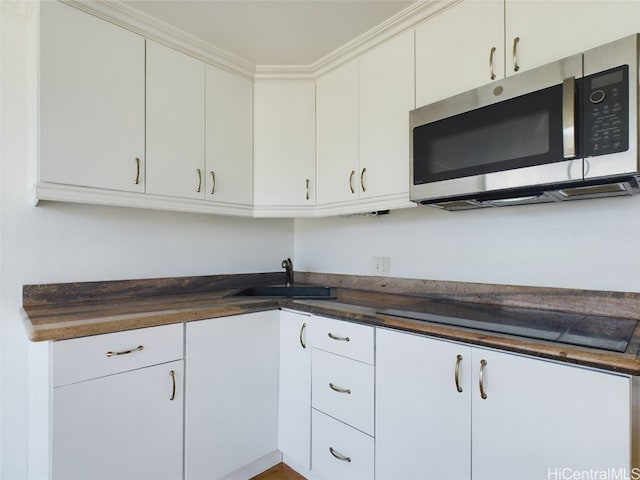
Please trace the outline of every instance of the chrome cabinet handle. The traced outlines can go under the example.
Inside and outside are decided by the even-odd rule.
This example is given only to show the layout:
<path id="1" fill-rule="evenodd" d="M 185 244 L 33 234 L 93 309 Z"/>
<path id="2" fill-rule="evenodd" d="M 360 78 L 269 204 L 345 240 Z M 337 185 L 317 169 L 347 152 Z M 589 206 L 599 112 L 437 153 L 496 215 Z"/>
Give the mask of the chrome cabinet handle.
<path id="1" fill-rule="evenodd" d="M 575 133 L 575 77 L 571 77 L 563 80 L 562 95 L 562 116 L 563 138 L 563 154 L 565 159 L 576 158 Z"/>
<path id="2" fill-rule="evenodd" d="M 306 179 L 306 200 L 308 200 L 310 199 L 309 188 L 310 180 L 308 179 Z"/>
<path id="3" fill-rule="evenodd" d="M 352 194 L 355 194 L 355 190 L 353 182 L 354 177 L 356 172 L 354 171 L 356 170 L 352 170 L 349 177 L 349 184 L 350 190 Z"/>
<path id="4" fill-rule="evenodd" d="M 134 182 L 135 185 L 138 185 L 140 182 L 140 175 L 141 171 L 140 166 L 141 166 L 141 162 L 140 158 L 135 158 L 136 164 L 136 176 Z"/>
<path id="5" fill-rule="evenodd" d="M 513 41 L 513 53 L 512 51 L 513 57 L 513 68 L 515 72 L 518 72 L 520 69 L 518 62 L 517 47 L 520 40 L 520 38 L 519 37 L 515 37 Z"/>
<path id="6" fill-rule="evenodd" d="M 346 389 L 339 387 L 335 386 L 334 384 L 330 382 L 329 385 L 330 388 L 334 391 L 340 393 L 351 394 L 351 390 L 350 389 Z"/>
<path id="7" fill-rule="evenodd" d="M 347 337 L 342 337 L 334 336 L 330 331 L 328 334 L 328 337 L 334 340 L 338 341 L 342 341 L 349 342 L 351 338 Z"/>
<path id="8" fill-rule="evenodd" d="M 495 81 L 496 77 L 496 76 L 494 72 L 494 56 L 496 51 L 496 47 L 492 47 L 490 53 L 489 63 L 490 71 L 490 79 Z"/>
<path id="9" fill-rule="evenodd" d="M 331 447 L 329 447 L 329 450 L 332 456 L 333 456 L 337 459 L 346 462 L 351 462 L 351 458 L 341 454 L 335 450 Z"/>
<path id="10" fill-rule="evenodd" d="M 454 377 L 456 388 L 456 390 L 460 393 L 464 392 L 463 391 L 462 387 L 460 386 L 459 379 L 459 371 L 461 362 L 463 358 L 462 355 L 458 354 L 456 358 Z"/>
<path id="11" fill-rule="evenodd" d="M 212 181 L 212 185 L 210 193 L 212 196 L 215 192 L 215 188 L 216 184 L 215 174 L 214 171 L 210 171 L 211 181 Z"/>
<path id="12" fill-rule="evenodd" d="M 176 384 L 175 371 L 173 370 L 172 369 L 169 373 L 172 379 L 172 393 L 169 400 L 172 401 L 176 400 L 175 399 L 176 391 Z"/>
<path id="13" fill-rule="evenodd" d="M 303 324 L 301 327 L 299 335 L 299 340 L 302 347 L 306 349 L 306 343 L 304 338 L 304 334 L 306 329 L 306 323 L 303 323 Z"/>
<path id="14" fill-rule="evenodd" d="M 360 179 L 361 188 L 363 192 L 366 192 L 366 186 L 364 180 L 366 172 L 366 168 L 367 167 L 363 168 L 361 172 Z"/>
<path id="15" fill-rule="evenodd" d="M 145 348 L 144 347 L 143 345 L 139 345 L 138 347 L 128 350 L 116 352 L 110 351 L 107 352 L 105 356 L 109 357 L 124 355 L 129 354 L 136 352 L 141 351 Z"/>
<path id="16" fill-rule="evenodd" d="M 197 187 L 196 192 L 199 193 L 201 192 L 202 180 L 202 173 L 201 169 L 196 169 L 196 170 L 198 177 L 198 183 Z"/>
<path id="17" fill-rule="evenodd" d="M 479 385 L 480 395 L 482 399 L 487 399 L 487 395 L 485 391 L 484 390 L 484 369 L 487 364 L 486 360 L 482 359 L 480 363 L 479 381 Z"/>

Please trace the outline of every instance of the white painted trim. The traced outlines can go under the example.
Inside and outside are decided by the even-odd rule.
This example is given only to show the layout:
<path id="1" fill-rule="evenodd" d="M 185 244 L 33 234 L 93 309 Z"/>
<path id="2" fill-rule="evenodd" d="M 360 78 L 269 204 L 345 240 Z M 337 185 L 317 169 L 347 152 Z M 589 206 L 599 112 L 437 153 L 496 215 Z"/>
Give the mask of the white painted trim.
<path id="1" fill-rule="evenodd" d="M 220 48 L 131 7 L 119 0 L 94 2 L 87 2 L 79 0 L 60 0 L 67 4 L 139 34 L 144 37 L 158 42 L 202 61 L 206 63 L 247 78 L 253 79 L 255 72 L 255 65 L 250 62 Z"/>
<path id="2" fill-rule="evenodd" d="M 85 204 L 91 204 L 124 207 L 142 208 L 160 210 L 237 216 L 252 217 L 253 207 L 249 205 L 240 205 L 217 203 L 205 200 L 186 199 L 175 197 L 170 197 L 148 194 L 65 185 L 42 182 L 38 182 L 35 186 L 34 197 L 34 204 L 43 201 L 60 201 Z"/>
<path id="3" fill-rule="evenodd" d="M 222 478 L 221 480 L 234 480 L 246 478 L 251 478 L 282 462 L 282 452 L 277 450 L 237 470 Z"/>
<path id="4" fill-rule="evenodd" d="M 363 199 L 346 202 L 340 202 L 324 205 L 319 205 L 315 207 L 314 213 L 316 217 L 320 217 L 342 215 L 366 215 L 383 210 L 391 210 L 416 207 L 416 204 L 410 201 L 408 193 L 367 199 Z"/>
<path id="5" fill-rule="evenodd" d="M 78 0 L 60 0 L 65 3 L 189 55 L 204 62 L 250 79 L 269 81 L 286 80 L 314 79 L 373 48 L 392 37 L 412 28 L 462 0 L 420 0 L 310 65 L 255 65 L 251 62 L 196 37 L 131 7 L 120 0 L 89 2 Z"/>

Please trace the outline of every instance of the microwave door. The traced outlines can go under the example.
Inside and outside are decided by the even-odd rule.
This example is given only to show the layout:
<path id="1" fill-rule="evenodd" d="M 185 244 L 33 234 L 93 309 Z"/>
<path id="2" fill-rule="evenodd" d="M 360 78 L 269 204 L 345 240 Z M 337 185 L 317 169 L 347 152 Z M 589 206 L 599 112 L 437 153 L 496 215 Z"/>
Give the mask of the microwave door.
<path id="1" fill-rule="evenodd" d="M 476 193 L 493 190 L 531 185 L 533 180 L 537 183 L 550 183 L 582 178 L 582 160 L 572 161 L 565 158 L 574 156 L 575 152 L 566 153 L 563 135 L 566 128 L 563 100 L 565 79 L 581 75 L 581 55 L 552 65 L 520 74 L 515 77 L 491 84 L 453 99 L 453 108 L 464 102 L 464 97 L 470 97 L 470 104 L 484 98 L 486 104 L 477 108 L 417 125 L 412 131 L 412 176 L 413 180 L 412 197 L 430 198 Z M 437 105 L 433 111 L 442 114 L 447 105 Z M 486 102 L 488 92 L 494 97 L 491 102 Z M 431 109 L 423 106 L 426 111 L 423 115 L 423 121 Z M 419 122 L 417 116 L 411 120 Z"/>

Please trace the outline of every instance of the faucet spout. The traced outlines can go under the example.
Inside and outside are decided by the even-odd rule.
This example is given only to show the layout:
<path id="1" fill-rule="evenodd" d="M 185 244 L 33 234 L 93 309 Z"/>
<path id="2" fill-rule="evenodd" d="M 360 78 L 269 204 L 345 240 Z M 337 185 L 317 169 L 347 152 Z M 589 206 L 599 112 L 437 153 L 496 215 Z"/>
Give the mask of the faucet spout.
<path id="1" fill-rule="evenodd" d="M 294 284 L 294 275 L 292 262 L 293 261 L 289 258 L 282 260 L 282 268 L 284 268 L 286 272 L 286 285 L 287 287 L 295 285 Z"/>

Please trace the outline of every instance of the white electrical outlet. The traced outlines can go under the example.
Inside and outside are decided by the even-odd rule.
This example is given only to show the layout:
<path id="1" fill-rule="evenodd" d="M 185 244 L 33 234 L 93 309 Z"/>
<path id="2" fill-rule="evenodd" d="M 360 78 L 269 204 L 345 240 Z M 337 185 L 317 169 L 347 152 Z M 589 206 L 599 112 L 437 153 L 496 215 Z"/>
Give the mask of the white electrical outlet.
<path id="1" fill-rule="evenodd" d="M 390 257 L 386 256 L 373 256 L 373 276 L 388 276 L 390 273 Z"/>

